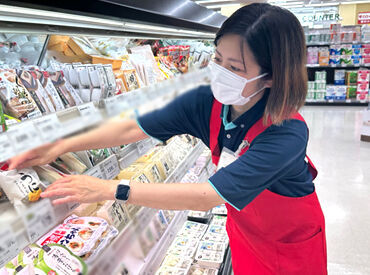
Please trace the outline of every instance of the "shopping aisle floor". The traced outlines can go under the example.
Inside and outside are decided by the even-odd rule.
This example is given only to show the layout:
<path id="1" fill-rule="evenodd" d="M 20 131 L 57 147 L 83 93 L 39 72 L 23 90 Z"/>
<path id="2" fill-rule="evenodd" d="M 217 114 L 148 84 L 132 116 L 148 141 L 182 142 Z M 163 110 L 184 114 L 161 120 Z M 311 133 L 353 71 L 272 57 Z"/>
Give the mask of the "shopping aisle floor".
<path id="1" fill-rule="evenodd" d="M 317 193 L 326 219 L 328 255 L 328 267 L 330 275 L 355 274 L 370 274 L 370 162 L 370 143 L 360 142 L 360 135 L 362 120 L 362 112 L 365 107 L 353 107 L 305 106 L 302 111 L 310 129 L 310 137 L 308 152 L 319 172 L 318 177 L 315 181 Z"/>

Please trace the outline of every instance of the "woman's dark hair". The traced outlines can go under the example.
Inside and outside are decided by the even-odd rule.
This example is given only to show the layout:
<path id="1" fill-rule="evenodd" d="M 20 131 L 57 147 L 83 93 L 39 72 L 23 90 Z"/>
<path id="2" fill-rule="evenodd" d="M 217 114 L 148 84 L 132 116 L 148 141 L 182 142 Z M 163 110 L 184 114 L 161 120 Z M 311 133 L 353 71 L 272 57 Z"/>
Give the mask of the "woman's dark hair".
<path id="1" fill-rule="evenodd" d="M 306 49 L 304 33 L 299 21 L 292 13 L 285 9 L 265 3 L 255 3 L 241 8 L 229 17 L 223 24 L 217 34 L 215 40 L 215 45 L 225 34 L 236 34 L 243 37 L 243 43 L 247 43 L 261 69 L 261 73 L 268 73 L 272 81 L 272 86 L 270 90 L 264 116 L 264 122 L 267 123 L 267 119 L 271 119 L 273 124 L 280 124 L 303 106 L 306 98 L 307 88 Z"/>

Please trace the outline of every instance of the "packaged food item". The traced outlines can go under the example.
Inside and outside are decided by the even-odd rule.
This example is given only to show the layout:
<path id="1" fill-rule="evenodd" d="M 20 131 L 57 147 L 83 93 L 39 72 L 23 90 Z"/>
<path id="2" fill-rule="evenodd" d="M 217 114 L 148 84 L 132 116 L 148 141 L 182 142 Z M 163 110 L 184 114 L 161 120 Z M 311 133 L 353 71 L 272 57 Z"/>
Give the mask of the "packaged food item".
<path id="1" fill-rule="evenodd" d="M 225 205 L 223 204 L 218 206 L 217 206 L 213 208 L 211 212 L 213 213 L 211 214 L 218 215 L 225 215 L 226 217 L 227 213 L 227 209 Z"/>
<path id="2" fill-rule="evenodd" d="M 226 224 L 227 218 L 224 216 L 214 215 L 211 222 L 212 225 L 226 226 Z"/>
<path id="3" fill-rule="evenodd" d="M 357 86 L 347 86 L 347 89 L 346 96 L 348 99 L 352 99 L 356 98 L 357 90 Z"/>
<path id="4" fill-rule="evenodd" d="M 77 172 L 78 174 L 82 174 L 87 170 L 87 166 L 73 153 L 69 152 L 71 153 L 67 153 L 60 156 L 59 157 L 67 166 L 70 169 Z"/>
<path id="5" fill-rule="evenodd" d="M 82 99 L 80 97 L 76 91 L 73 87 L 64 77 L 61 71 L 57 72 L 50 73 L 50 78 L 62 101 L 65 107 L 69 107 L 79 105 L 83 103 Z"/>
<path id="6" fill-rule="evenodd" d="M 121 230 L 129 223 L 130 219 L 130 215 L 126 208 L 121 204 L 117 202 L 110 201 L 106 201 L 98 210 L 96 214 L 96 216 L 102 218 L 106 220 L 112 225 L 117 228 Z"/>
<path id="7" fill-rule="evenodd" d="M 39 253 L 38 260 L 36 267 L 44 272 L 44 274 L 69 275 L 87 275 L 87 266 L 80 258 L 76 256 L 63 246 L 62 245 L 54 244 L 50 243 L 50 244 L 43 246 Z"/>
<path id="8" fill-rule="evenodd" d="M 360 82 L 366 82 L 370 81 L 370 71 L 368 70 L 359 70 L 358 73 L 358 77 L 357 81 Z"/>
<path id="9" fill-rule="evenodd" d="M 4 115 L 3 110 L 2 104 L 0 101 L 0 133 L 5 132 L 7 130 L 7 126 L 6 124 Z"/>
<path id="10" fill-rule="evenodd" d="M 32 168 L 36 171 L 36 172 L 42 181 L 46 182 L 47 185 L 54 182 L 55 181 L 62 178 L 63 176 L 63 174 L 59 171 L 49 165 L 44 165 L 42 166 L 36 166 Z"/>
<path id="11" fill-rule="evenodd" d="M 204 268 L 194 265 L 192 265 L 189 271 L 188 275 L 217 275 L 218 273 L 218 269 L 210 268 Z"/>
<path id="12" fill-rule="evenodd" d="M 35 71 L 36 78 L 37 78 L 41 85 L 47 93 L 48 97 L 52 104 L 54 109 L 57 111 L 63 110 L 64 106 L 62 101 L 57 91 L 51 81 L 49 73 L 46 71 L 40 72 L 42 71 Z"/>
<path id="13" fill-rule="evenodd" d="M 195 257 L 196 263 L 203 267 L 215 268 L 219 268 L 222 262 L 223 262 L 224 254 L 223 252 L 213 251 L 199 251 L 199 249 Z"/>
<path id="14" fill-rule="evenodd" d="M 94 166 L 95 166 L 111 155 L 111 154 L 107 148 L 103 149 L 99 149 L 89 150 L 87 152 L 90 160 L 93 165 Z"/>
<path id="15" fill-rule="evenodd" d="M 88 264 L 90 264 L 94 262 L 98 256 L 98 255 L 102 253 L 102 252 L 112 240 L 112 239 L 118 235 L 118 230 L 112 226 L 110 226 L 102 235 L 100 240 L 97 243 L 97 244 L 96 248 L 86 254 L 82 255 L 81 258 Z"/>
<path id="16" fill-rule="evenodd" d="M 358 76 L 357 71 L 346 71 L 345 74 L 345 84 L 348 86 L 355 85 L 357 84 L 357 80 Z"/>
<path id="17" fill-rule="evenodd" d="M 166 266 L 174 268 L 173 267 L 189 270 L 192 262 L 192 259 L 190 258 L 186 258 L 179 256 L 169 254 L 171 255 L 167 255 L 163 261 L 162 266 L 162 267 Z"/>
<path id="18" fill-rule="evenodd" d="M 40 239 L 37 242 L 38 245 L 43 246 L 47 244 L 54 243 L 63 245 L 72 251 L 75 255 L 80 256 L 84 255 L 89 252 L 94 248 L 101 237 L 103 232 L 107 229 L 108 223 L 104 220 L 100 218 L 94 217 L 79 217 L 72 215 L 65 220 L 63 224 L 59 225 L 52 230 L 46 234 Z"/>
<path id="19" fill-rule="evenodd" d="M 31 95 L 36 103 L 39 109 L 42 113 L 46 113 L 55 112 L 55 109 L 48 95 L 34 73 L 30 71 L 22 70 L 18 70 L 17 73 L 18 76 L 23 85 L 28 91 Z"/>
<path id="20" fill-rule="evenodd" d="M 196 250 L 197 250 L 196 247 L 184 247 L 172 246 L 174 247 L 170 247 L 167 253 L 167 254 L 176 255 L 178 256 L 190 258 L 194 257 Z"/>
<path id="21" fill-rule="evenodd" d="M 24 265 L 31 264 L 36 265 L 37 263 L 39 253 L 41 249 L 41 247 L 36 244 L 31 244 L 27 246 L 18 254 L 17 259 L 17 264 L 20 265 Z"/>
<path id="22" fill-rule="evenodd" d="M 27 168 L 19 170 L 0 171 L 0 186 L 5 193 L 12 204 L 18 209 L 23 209 L 27 203 L 37 201 L 40 197 L 42 184 L 39 178 L 34 170 L 30 168 Z"/>
<path id="23" fill-rule="evenodd" d="M 344 85 L 345 83 L 345 79 L 346 71 L 344 70 L 335 70 L 334 73 L 334 84 L 337 85 Z"/>
<path id="24" fill-rule="evenodd" d="M 10 70 L 8 71 L 0 71 L 0 98 L 2 102 L 6 112 L 10 115 L 16 118 L 21 120 L 32 117 L 41 115 L 41 113 L 32 97 L 25 87 L 23 86 L 15 72 Z"/>
<path id="25" fill-rule="evenodd" d="M 350 55 L 342 55 L 340 59 L 340 64 L 343 66 L 349 66 L 353 65 L 353 61 Z"/>
<path id="26" fill-rule="evenodd" d="M 339 66 L 341 63 L 341 56 L 339 55 L 330 55 L 329 61 L 329 65 L 336 67 L 334 66 Z"/>
<path id="27" fill-rule="evenodd" d="M 166 266 L 162 266 L 155 274 L 156 275 L 186 275 L 188 274 L 188 270 L 186 269 L 179 268 Z"/>

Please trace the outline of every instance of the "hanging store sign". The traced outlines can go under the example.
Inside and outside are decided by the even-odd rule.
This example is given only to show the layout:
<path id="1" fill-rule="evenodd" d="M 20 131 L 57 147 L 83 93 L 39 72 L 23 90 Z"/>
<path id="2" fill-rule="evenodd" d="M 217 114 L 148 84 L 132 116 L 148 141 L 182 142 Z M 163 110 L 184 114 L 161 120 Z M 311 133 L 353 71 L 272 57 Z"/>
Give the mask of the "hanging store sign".
<path id="1" fill-rule="evenodd" d="M 358 13 L 358 24 L 370 24 L 370 12 L 360 12 L 362 13 Z"/>
<path id="2" fill-rule="evenodd" d="M 302 17 L 302 21 L 305 22 L 315 22 L 332 21 L 340 21 L 341 19 L 339 14 L 337 13 L 334 14 L 334 13 L 327 14 L 323 13 L 317 13 L 314 15 L 306 15 Z"/>

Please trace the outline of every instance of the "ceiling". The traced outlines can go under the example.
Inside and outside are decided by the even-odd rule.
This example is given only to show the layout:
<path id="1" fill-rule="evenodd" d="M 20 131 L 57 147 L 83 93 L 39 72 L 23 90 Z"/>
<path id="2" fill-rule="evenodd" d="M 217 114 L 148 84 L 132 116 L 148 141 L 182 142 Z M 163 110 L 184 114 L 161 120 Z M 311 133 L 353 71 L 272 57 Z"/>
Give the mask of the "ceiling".
<path id="1" fill-rule="evenodd" d="M 222 7 L 237 5 L 242 5 L 259 2 L 266 2 L 271 4 L 276 5 L 290 9 L 301 8 L 307 8 L 324 7 L 337 6 L 340 4 L 353 4 L 366 3 L 370 3 L 370 0 L 310 0 L 191 0 L 198 4 L 208 8 L 216 11 L 220 11 Z"/>

